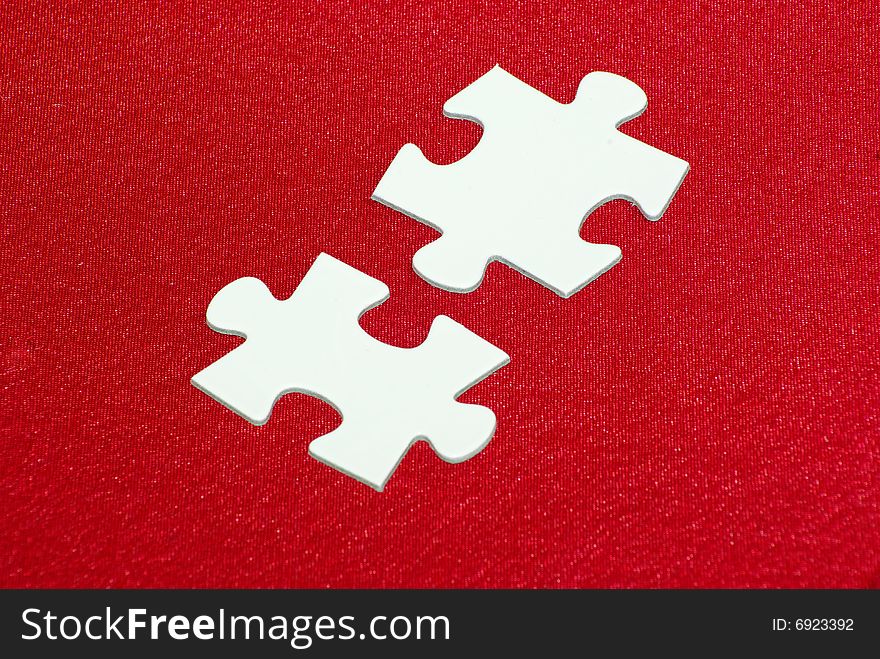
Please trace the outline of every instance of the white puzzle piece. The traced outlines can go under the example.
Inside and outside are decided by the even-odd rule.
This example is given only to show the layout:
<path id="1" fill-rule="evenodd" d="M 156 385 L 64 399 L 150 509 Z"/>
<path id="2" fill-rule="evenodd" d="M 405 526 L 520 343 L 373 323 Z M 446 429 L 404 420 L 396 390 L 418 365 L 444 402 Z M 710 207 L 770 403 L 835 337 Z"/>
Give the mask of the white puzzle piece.
<path id="1" fill-rule="evenodd" d="M 648 104 L 646 94 L 634 83 L 611 73 L 593 72 L 584 77 L 571 104 L 559 104 L 497 66 L 444 103 L 444 115 L 474 121 L 485 128 L 481 140 L 471 152 L 455 163 L 440 166 L 428 161 L 417 146 L 407 143 L 397 154 L 373 193 L 373 198 L 439 230 L 443 235 L 414 254 L 414 270 L 430 283 L 450 291 L 467 292 L 479 287 L 489 261 L 501 261 L 567 298 L 614 265 L 620 258 L 620 249 L 614 245 L 592 244 L 579 239 L 579 229 L 588 214 L 605 202 L 619 198 L 634 201 L 649 220 L 659 220 L 688 171 L 688 163 L 619 132 L 616 127 L 642 113 Z"/>
<path id="2" fill-rule="evenodd" d="M 495 415 L 486 407 L 456 402 L 455 398 L 509 361 L 507 354 L 446 316 L 435 317 L 426 341 L 412 350 L 386 345 L 369 336 L 359 325 L 359 316 L 389 298 L 386 285 L 326 254 L 320 254 L 290 299 L 277 301 L 263 283 L 255 278 L 240 278 L 218 291 L 207 310 L 208 325 L 218 332 L 247 337 L 245 342 L 192 378 L 192 384 L 256 425 L 265 424 L 278 397 L 289 392 L 303 392 L 324 400 L 339 411 L 344 419 L 338 429 L 311 442 L 309 452 L 313 457 L 381 491 L 412 442 L 425 438 L 440 457 L 449 462 L 463 462 L 484 448 L 495 431 Z"/>

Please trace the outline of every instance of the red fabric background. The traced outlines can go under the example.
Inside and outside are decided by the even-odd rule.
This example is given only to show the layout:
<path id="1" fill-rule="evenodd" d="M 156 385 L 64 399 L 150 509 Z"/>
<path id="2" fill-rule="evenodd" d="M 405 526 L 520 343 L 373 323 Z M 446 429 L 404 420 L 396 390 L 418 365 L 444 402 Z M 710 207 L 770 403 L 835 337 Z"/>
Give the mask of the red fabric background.
<path id="1" fill-rule="evenodd" d="M 591 2 L 568 5 L 415 2 L 370 9 L 358 4 L 248 1 L 233 3 L 86 5 L 11 1 L 0 9 L 0 162 L 2 432 L 0 585 L 45 587 L 354 587 L 879 586 L 880 582 L 880 389 L 878 361 L 879 12 L 867 3 L 664 3 Z M 569 102 L 586 72 L 607 69 L 644 87 L 650 108 L 623 130 L 691 163 L 691 171 L 662 221 L 650 224 L 627 202 L 608 203 L 587 221 L 583 238 L 622 246 L 623 262 L 568 301 L 497 263 L 478 292 L 463 296 L 434 289 L 412 272 L 411 256 L 436 233 L 368 198 L 399 146 L 412 140 L 435 162 L 453 162 L 479 141 L 478 126 L 442 118 L 442 102 L 496 63 L 557 100 Z M 340 421 L 330 407 L 304 396 L 286 396 L 266 427 L 255 428 L 189 385 L 189 377 L 237 344 L 205 326 L 205 309 L 215 291 L 239 275 L 261 277 L 279 298 L 289 295 L 319 251 L 326 251 L 390 285 L 392 298 L 361 321 L 380 340 L 408 347 L 421 343 L 435 314 L 447 313 L 508 352 L 513 362 L 462 398 L 495 409 L 499 430 L 485 451 L 464 464 L 447 465 L 423 443 L 413 448 L 381 495 L 308 457 L 307 443 Z"/>

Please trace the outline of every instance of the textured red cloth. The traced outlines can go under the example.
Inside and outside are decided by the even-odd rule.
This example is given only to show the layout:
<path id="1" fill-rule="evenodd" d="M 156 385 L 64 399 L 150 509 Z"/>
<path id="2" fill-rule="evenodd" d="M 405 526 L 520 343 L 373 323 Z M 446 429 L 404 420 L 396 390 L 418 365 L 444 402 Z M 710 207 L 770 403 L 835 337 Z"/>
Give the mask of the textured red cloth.
<path id="1" fill-rule="evenodd" d="M 363 3 L 248 2 L 150 5 L 6 2 L 0 10 L 0 143 L 2 494 L 0 585 L 45 587 L 460 587 L 771 586 L 860 587 L 880 585 L 880 370 L 878 366 L 880 21 L 876 3 L 664 3 L 593 2 L 564 5 L 411 2 L 371 10 Z M 620 73 L 646 90 L 650 108 L 622 130 L 691 163 L 691 171 L 660 223 L 649 223 L 627 202 L 608 203 L 586 221 L 583 238 L 622 246 L 623 262 L 567 301 L 503 265 L 492 264 L 479 290 L 464 296 L 432 288 L 412 271 L 412 254 L 438 234 L 369 198 L 399 146 L 414 141 L 434 162 L 452 163 L 479 140 L 479 126 L 442 117 L 442 102 L 496 64 L 559 101 L 571 101 L 581 77 L 594 69 Z M 340 422 L 332 408 L 306 396 L 286 396 L 264 428 L 254 427 L 189 385 L 189 378 L 238 343 L 207 328 L 205 310 L 215 291 L 241 275 L 261 277 L 279 298 L 288 296 L 321 250 L 389 284 L 392 298 L 361 321 L 378 339 L 406 347 L 422 342 L 435 315 L 447 314 L 511 354 L 512 363 L 462 397 L 496 411 L 498 432 L 483 453 L 460 465 L 444 464 L 424 443 L 412 448 L 382 495 L 307 456 L 307 444 Z"/>

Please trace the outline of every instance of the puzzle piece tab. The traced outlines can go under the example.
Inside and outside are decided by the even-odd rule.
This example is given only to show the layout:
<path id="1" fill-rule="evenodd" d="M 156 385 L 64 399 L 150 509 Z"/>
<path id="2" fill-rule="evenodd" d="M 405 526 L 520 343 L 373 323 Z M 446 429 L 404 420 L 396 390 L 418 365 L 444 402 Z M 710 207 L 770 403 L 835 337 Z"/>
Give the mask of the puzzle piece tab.
<path id="1" fill-rule="evenodd" d="M 479 287 L 489 261 L 500 260 L 567 298 L 614 265 L 621 258 L 618 246 L 587 243 L 578 236 L 581 224 L 594 209 L 612 199 L 623 198 L 635 202 L 648 219 L 658 220 L 688 172 L 688 163 L 617 131 L 618 125 L 641 114 L 647 106 L 647 95 L 634 83 L 611 73 L 593 72 L 584 77 L 571 104 L 559 104 L 497 66 L 445 103 L 445 115 L 474 121 L 485 127 L 481 140 L 469 154 L 455 163 L 441 166 L 428 161 L 417 146 L 407 143 L 397 154 L 373 193 L 373 198 L 439 230 L 443 235 L 414 254 L 414 270 L 430 283 L 450 291 L 467 292 Z"/>
<path id="2" fill-rule="evenodd" d="M 459 403 L 454 398 L 508 362 L 508 355 L 446 316 L 436 316 L 426 340 L 417 348 L 407 349 L 385 345 L 367 334 L 358 323 L 360 315 L 389 298 L 386 285 L 327 255 L 321 253 L 289 300 L 277 301 L 263 283 L 251 277 L 235 280 L 216 294 L 207 311 L 207 322 L 215 331 L 247 337 L 245 342 L 192 378 L 192 384 L 256 425 L 265 424 L 278 397 L 289 392 L 303 392 L 332 404 L 344 417 L 338 429 L 311 442 L 309 454 L 381 491 L 412 442 L 425 438 L 440 457 L 449 462 L 465 461 L 485 447 L 495 430 L 494 412 L 482 406 Z"/>

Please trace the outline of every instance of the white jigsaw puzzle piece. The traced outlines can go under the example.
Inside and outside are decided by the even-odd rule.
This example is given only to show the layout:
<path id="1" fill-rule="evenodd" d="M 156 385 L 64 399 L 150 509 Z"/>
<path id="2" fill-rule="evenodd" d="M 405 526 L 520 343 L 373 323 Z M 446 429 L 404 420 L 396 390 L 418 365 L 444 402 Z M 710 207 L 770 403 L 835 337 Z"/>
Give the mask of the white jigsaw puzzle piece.
<path id="1" fill-rule="evenodd" d="M 648 104 L 646 94 L 631 81 L 611 73 L 593 72 L 584 77 L 571 104 L 559 104 L 497 66 L 445 103 L 445 116 L 473 120 L 485 128 L 477 147 L 460 160 L 445 166 L 429 162 L 417 146 L 407 143 L 397 154 L 372 195 L 374 199 L 437 229 L 443 235 L 414 254 L 414 270 L 430 283 L 453 292 L 469 292 L 478 287 L 491 260 L 500 260 L 566 298 L 620 261 L 619 247 L 585 242 L 578 236 L 581 225 L 593 210 L 612 199 L 623 198 L 636 203 L 648 219 L 657 220 L 662 215 L 690 168 L 686 162 L 619 132 L 616 127 L 642 113 Z"/>
<path id="2" fill-rule="evenodd" d="M 247 337 L 245 342 L 191 378 L 196 387 L 258 426 L 267 422 L 277 398 L 290 391 L 314 395 L 339 410 L 344 420 L 336 430 L 313 441 L 308 450 L 313 457 L 381 491 L 412 442 L 425 438 L 440 457 L 449 462 L 463 462 L 484 448 L 493 435 L 496 421 L 492 411 L 482 406 L 459 403 L 455 398 L 509 361 L 507 354 L 446 316 L 436 316 L 425 342 L 408 350 L 380 343 L 358 325 L 360 316 L 389 297 L 386 285 L 326 254 L 320 254 L 290 299 L 277 301 L 262 282 L 251 277 L 233 281 L 216 294 L 207 311 L 208 324 L 215 331 Z"/>

